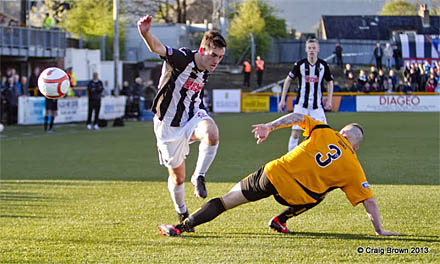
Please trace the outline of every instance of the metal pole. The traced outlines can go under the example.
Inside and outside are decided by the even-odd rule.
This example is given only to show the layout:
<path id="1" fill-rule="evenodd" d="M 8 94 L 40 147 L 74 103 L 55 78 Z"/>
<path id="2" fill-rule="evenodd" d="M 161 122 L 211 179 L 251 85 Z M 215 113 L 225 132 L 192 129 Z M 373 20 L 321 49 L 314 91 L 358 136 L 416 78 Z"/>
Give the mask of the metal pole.
<path id="1" fill-rule="evenodd" d="M 118 74 L 119 53 L 119 4 L 119 0 L 113 0 L 113 11 L 114 31 L 114 45 L 113 50 L 114 70 L 114 87 L 115 95 L 119 95 Z"/>
<path id="2" fill-rule="evenodd" d="M 251 41 L 251 64 L 253 68 L 255 65 L 255 46 L 254 37 L 252 33 L 249 33 Z"/>

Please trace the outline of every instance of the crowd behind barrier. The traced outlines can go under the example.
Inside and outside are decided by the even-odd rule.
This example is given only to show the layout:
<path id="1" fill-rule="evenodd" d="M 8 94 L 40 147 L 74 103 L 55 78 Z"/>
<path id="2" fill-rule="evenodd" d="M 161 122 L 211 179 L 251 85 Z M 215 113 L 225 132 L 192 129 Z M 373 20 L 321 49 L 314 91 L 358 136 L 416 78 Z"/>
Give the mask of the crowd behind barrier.
<path id="1" fill-rule="evenodd" d="M 3 76 L 0 75 L 0 123 L 10 125 L 17 124 L 19 112 L 19 98 L 34 97 L 41 98 L 44 108 L 44 103 L 43 96 L 37 88 L 38 77 L 41 72 L 40 67 L 35 67 L 29 77 L 25 76 L 20 76 L 14 68 L 11 67 L 6 69 L 6 74 Z M 133 80 L 133 85 L 128 81 L 124 81 L 120 94 L 124 100 L 124 110 L 121 116 L 127 118 L 135 118 L 139 120 L 143 120 L 147 114 L 145 112 L 150 109 L 157 90 L 153 85 L 153 81 L 149 80 L 145 82 L 142 78 L 138 77 Z M 69 77 L 70 83 L 70 88 L 65 98 L 66 99 L 89 97 L 88 85 L 89 81 L 77 81 L 71 67 L 65 70 Z M 107 89 L 108 83 L 104 82 L 105 89 L 102 95 L 107 96 L 111 95 L 115 97 L 116 91 Z M 81 121 L 76 118 L 68 117 L 73 121 Z M 64 119 L 59 119 L 61 120 L 56 122 L 64 122 Z"/>
<path id="2" fill-rule="evenodd" d="M 334 92 L 350 92 L 360 94 L 370 94 L 379 92 L 390 93 L 403 93 L 407 94 L 416 93 L 436 93 L 440 92 L 440 66 L 438 61 L 434 61 L 431 65 L 426 61 L 422 63 L 407 63 L 399 70 L 400 66 L 395 64 L 393 68 L 389 67 L 389 70 L 371 66 L 369 73 L 362 69 L 353 69 L 350 64 L 346 64 L 343 74 L 339 80 L 343 79 L 345 83 L 341 84 L 335 82 Z M 0 77 L 0 123 L 11 125 L 17 123 L 18 107 L 18 98 L 21 96 L 42 96 L 37 87 L 37 80 L 40 73 L 40 67 L 35 67 L 32 73 L 29 77 L 25 76 L 20 76 L 15 69 L 11 67 L 6 69 L 6 75 Z M 146 81 L 137 76 L 131 86 L 128 80 L 124 81 L 120 94 L 126 96 L 126 101 L 124 113 L 124 117 L 140 119 L 143 111 L 151 108 L 153 99 L 157 92 L 156 88 L 151 80 Z M 88 96 L 87 85 L 88 81 L 77 81 L 71 67 L 65 70 L 70 77 L 71 87 L 66 97 L 77 97 Z M 206 91 L 204 100 L 207 107 L 211 110 L 211 98 Z M 106 88 L 104 95 L 115 95 L 114 91 L 109 92 Z M 143 106 L 140 110 L 140 100 L 143 100 Z M 108 86 L 105 82 L 104 86 Z"/>
<path id="3" fill-rule="evenodd" d="M 425 92 L 429 93 L 434 92 L 440 92 L 440 69 L 438 61 L 436 61 L 431 65 L 426 61 L 423 63 L 413 63 L 407 62 L 400 72 L 395 69 L 385 70 L 371 65 L 369 73 L 362 69 L 358 71 L 353 70 L 350 64 L 345 64 L 344 75 L 344 84 L 342 85 L 336 83 L 334 90 L 335 92 L 344 91 L 365 93 L 376 92 L 402 92 L 406 93 L 417 92 Z"/>

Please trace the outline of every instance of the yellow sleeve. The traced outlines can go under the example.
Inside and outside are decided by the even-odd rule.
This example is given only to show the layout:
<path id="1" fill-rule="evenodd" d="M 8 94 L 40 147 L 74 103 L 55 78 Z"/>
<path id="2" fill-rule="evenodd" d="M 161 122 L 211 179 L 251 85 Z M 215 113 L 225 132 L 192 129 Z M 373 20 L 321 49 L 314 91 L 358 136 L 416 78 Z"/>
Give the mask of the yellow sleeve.
<path id="1" fill-rule="evenodd" d="M 321 121 L 312 119 L 312 118 L 306 115 L 304 115 L 304 121 L 296 124 L 300 127 L 300 128 L 304 130 L 303 136 L 306 137 L 310 136 L 310 133 L 313 128 L 317 125 L 319 124 L 323 124 Z"/>
<path id="2" fill-rule="evenodd" d="M 346 172 L 350 174 L 351 174 L 352 180 L 345 186 L 342 189 L 353 206 L 355 206 L 361 202 L 365 200 L 373 197 L 373 194 L 370 188 L 370 186 L 361 167 L 359 165 L 359 170 L 356 172 Z"/>

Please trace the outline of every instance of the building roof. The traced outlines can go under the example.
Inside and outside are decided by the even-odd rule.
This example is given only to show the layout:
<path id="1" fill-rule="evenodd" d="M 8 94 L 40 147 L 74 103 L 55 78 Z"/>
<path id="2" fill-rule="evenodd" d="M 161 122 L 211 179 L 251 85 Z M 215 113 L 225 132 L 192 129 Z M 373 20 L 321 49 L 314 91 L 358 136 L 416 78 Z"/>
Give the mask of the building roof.
<path id="1" fill-rule="evenodd" d="M 429 16 L 429 26 L 425 28 L 422 22 L 422 17 L 418 16 L 322 16 L 321 20 L 320 29 L 323 39 L 358 39 L 381 40 L 389 40 L 392 36 L 394 32 L 414 32 L 418 34 L 440 35 L 440 16 Z"/>

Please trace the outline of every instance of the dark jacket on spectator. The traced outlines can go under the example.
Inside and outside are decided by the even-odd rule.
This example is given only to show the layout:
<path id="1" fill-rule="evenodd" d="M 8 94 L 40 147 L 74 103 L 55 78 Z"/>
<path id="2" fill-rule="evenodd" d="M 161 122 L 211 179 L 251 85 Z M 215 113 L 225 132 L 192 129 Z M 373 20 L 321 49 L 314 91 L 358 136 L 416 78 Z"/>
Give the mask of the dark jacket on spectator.
<path id="1" fill-rule="evenodd" d="M 101 80 L 90 80 L 87 87 L 89 99 L 92 100 L 99 100 L 101 99 L 101 95 L 104 90 L 104 88 L 103 84 Z"/>

